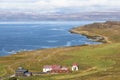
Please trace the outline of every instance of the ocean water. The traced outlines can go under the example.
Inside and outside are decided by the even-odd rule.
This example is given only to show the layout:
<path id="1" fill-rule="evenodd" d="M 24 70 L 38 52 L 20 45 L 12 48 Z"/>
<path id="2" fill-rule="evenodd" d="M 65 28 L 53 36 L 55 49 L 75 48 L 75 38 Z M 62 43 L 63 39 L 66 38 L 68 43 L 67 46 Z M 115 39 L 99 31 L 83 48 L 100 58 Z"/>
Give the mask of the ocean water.
<path id="1" fill-rule="evenodd" d="M 29 50 L 33 50 L 46 48 L 50 48 L 66 46 L 72 46 L 86 44 L 99 44 L 99 42 L 94 42 L 90 40 L 84 36 L 77 34 L 72 34 L 68 31 L 71 29 L 77 26 L 79 26 L 87 24 L 93 23 L 93 21 L 85 21 L 79 22 L 81 21 L 67 22 L 52 22 L 48 21 L 50 22 L 1 22 L 0 25 L 0 56 L 4 56 L 12 54 L 15 54 L 16 52 Z"/>

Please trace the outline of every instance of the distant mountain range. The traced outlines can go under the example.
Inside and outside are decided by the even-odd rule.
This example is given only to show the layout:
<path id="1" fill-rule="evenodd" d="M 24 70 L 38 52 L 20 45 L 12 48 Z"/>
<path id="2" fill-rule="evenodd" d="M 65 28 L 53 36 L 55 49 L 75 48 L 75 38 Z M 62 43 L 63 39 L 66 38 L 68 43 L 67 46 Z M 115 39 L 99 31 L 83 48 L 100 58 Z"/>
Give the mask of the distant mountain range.
<path id="1" fill-rule="evenodd" d="M 4 12 L 5 11 L 1 12 L 0 13 L 0 21 L 75 21 L 82 20 L 80 21 L 85 20 L 104 20 L 102 21 L 111 20 L 120 20 L 120 12 L 88 12 L 72 13 L 41 13 L 25 12 L 16 12 L 18 11 L 14 12 L 10 11 Z"/>

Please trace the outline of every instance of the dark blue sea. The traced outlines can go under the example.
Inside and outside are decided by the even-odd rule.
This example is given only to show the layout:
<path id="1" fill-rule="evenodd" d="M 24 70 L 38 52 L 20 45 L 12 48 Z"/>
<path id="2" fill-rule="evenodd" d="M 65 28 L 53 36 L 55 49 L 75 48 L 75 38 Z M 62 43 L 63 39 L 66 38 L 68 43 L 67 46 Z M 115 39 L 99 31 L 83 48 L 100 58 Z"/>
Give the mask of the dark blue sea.
<path id="1" fill-rule="evenodd" d="M 86 44 L 99 44 L 98 42 L 94 42 L 88 39 L 84 36 L 77 34 L 72 34 L 68 31 L 71 29 L 75 27 L 87 24 L 93 23 L 93 21 L 85 21 L 79 22 L 81 21 L 77 21 L 71 22 L 73 21 L 67 22 L 49 22 L 46 21 L 42 22 L 0 22 L 0 56 L 5 56 L 11 54 L 13 54 L 20 51 L 33 50 L 47 48 L 52 48 L 66 46 L 72 46 Z"/>

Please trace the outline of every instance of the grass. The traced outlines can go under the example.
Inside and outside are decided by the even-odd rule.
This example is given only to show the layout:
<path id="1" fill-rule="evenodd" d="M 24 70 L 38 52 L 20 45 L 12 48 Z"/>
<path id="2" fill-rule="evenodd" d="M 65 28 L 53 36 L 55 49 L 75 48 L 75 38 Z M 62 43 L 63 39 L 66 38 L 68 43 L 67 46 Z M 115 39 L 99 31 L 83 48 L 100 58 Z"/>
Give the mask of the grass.
<path id="1" fill-rule="evenodd" d="M 42 71 L 42 67 L 45 65 L 49 65 L 56 64 L 62 65 L 71 68 L 72 63 L 78 63 L 79 65 L 79 71 L 75 72 L 68 73 L 68 74 L 44 75 L 28 77 L 22 77 L 18 79 L 23 80 L 112 80 L 117 79 L 115 80 L 120 80 L 120 76 L 119 78 L 120 72 L 120 50 L 120 44 L 118 40 L 113 36 L 119 37 L 118 33 L 117 33 L 107 36 L 110 41 L 111 39 L 112 43 L 108 43 L 100 45 L 79 46 L 69 47 L 65 47 L 49 49 L 40 50 L 30 51 L 21 52 L 17 54 L 15 54 L 8 56 L 4 57 L 0 57 L 0 73 L 3 75 L 0 75 L 1 76 L 12 74 L 13 74 L 17 67 L 20 66 L 24 67 L 24 68 L 28 69 L 33 72 L 37 72 Z M 103 32 L 98 32 L 96 31 L 92 33 L 94 33 L 102 35 L 104 33 L 106 34 L 102 36 L 109 35 L 105 32 L 108 30 L 103 30 Z M 91 31 L 90 29 L 94 29 L 92 28 L 88 29 L 88 30 Z M 110 33 L 112 33 L 111 31 Z M 111 37 L 112 36 L 114 37 Z"/>
<path id="2" fill-rule="evenodd" d="M 4 65 L 0 65 L 0 76 L 4 76 L 6 74 L 6 70 Z"/>
<path id="3" fill-rule="evenodd" d="M 29 52 L 25 52 L 12 55 L 4 58 L 7 58 L 7 60 L 2 59 L 5 61 L 7 62 L 3 64 L 6 65 L 11 66 L 12 67 L 8 67 L 4 69 L 8 72 L 6 74 L 10 73 L 13 74 L 15 69 L 19 66 L 22 66 L 34 72 L 38 71 L 42 71 L 42 67 L 45 65 L 50 64 L 55 64 L 64 65 L 70 68 L 73 63 L 78 63 L 80 67 L 80 68 L 79 72 L 70 73 L 68 74 L 52 75 L 48 75 L 36 76 L 27 78 L 24 79 L 26 80 L 48 80 L 52 79 L 50 80 L 64 79 L 62 80 L 77 78 L 100 72 L 106 71 L 114 67 L 119 60 L 117 61 L 114 59 L 118 58 L 114 55 L 120 55 L 120 43 L 117 43 L 113 44 L 109 44 L 97 45 L 85 46 L 81 47 L 79 46 L 73 47 L 59 48 L 40 50 Z M 25 78 L 20 78 L 20 80 L 25 80 L 23 79 Z M 22 58 L 16 58 L 19 57 L 22 56 Z M 119 65 L 116 69 L 118 68 L 119 71 Z M 50 57 L 47 57 L 48 55 Z M 10 57 L 13 56 L 15 57 Z M 47 58 L 45 59 L 46 56 Z M 28 58 L 27 56 L 28 54 Z M 54 53 L 55 52 L 57 53 Z M 0 63 L 1 64 L 3 63 Z"/>

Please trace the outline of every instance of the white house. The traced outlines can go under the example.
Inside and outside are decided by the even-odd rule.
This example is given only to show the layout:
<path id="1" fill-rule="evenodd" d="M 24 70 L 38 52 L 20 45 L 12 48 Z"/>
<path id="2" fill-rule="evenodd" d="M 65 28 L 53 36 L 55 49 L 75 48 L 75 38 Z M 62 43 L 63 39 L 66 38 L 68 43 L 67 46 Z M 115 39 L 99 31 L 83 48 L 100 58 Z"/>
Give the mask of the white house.
<path id="1" fill-rule="evenodd" d="M 50 72 L 52 70 L 52 66 L 47 65 L 43 67 L 43 72 Z"/>
<path id="2" fill-rule="evenodd" d="M 78 71 L 78 69 L 79 69 L 77 64 L 73 64 L 72 67 L 72 71 Z"/>

